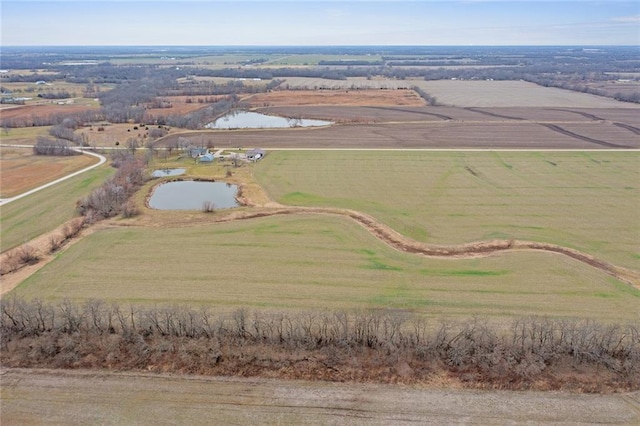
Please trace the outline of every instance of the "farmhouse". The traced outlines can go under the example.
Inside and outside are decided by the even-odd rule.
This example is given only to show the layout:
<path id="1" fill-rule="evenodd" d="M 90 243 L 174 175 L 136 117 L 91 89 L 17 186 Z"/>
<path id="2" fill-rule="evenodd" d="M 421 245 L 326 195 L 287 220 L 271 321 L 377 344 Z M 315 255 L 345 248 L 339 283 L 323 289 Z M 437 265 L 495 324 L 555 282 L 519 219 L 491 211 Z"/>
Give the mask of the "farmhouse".
<path id="1" fill-rule="evenodd" d="M 257 148 L 251 150 L 246 153 L 246 156 L 247 160 L 252 161 L 258 161 L 262 159 L 265 156 L 266 152 L 261 149 Z"/>
<path id="2" fill-rule="evenodd" d="M 198 157 L 198 161 L 201 162 L 213 162 L 214 158 L 214 154 L 209 152 L 208 152 L 204 154 L 203 154 Z"/>
<path id="3" fill-rule="evenodd" d="M 186 150 L 192 158 L 199 158 L 199 157 L 208 153 L 208 151 L 206 148 L 196 147 L 191 145 L 186 148 Z"/>

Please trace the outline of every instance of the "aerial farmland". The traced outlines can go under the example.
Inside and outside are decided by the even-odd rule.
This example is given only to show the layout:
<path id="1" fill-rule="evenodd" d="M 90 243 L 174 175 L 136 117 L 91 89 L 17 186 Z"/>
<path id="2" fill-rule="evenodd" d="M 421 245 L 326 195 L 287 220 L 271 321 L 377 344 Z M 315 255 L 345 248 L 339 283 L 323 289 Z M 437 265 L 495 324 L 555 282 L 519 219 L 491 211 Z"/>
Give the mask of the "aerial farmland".
<path id="1" fill-rule="evenodd" d="M 105 65 L 68 66 L 51 60 L 47 70 L 13 69 L 3 80 L 0 210 L 2 265 L 2 326 L 13 333 L 3 341 L 2 367 L 71 368 L 315 380 L 432 385 L 440 380 L 457 387 L 605 392 L 637 389 L 640 384 L 638 325 L 640 303 L 640 104 L 626 100 L 640 73 L 612 53 L 592 61 L 626 68 L 624 97 L 616 99 L 597 78 L 587 91 L 550 72 L 540 76 L 520 65 L 482 66 L 483 49 L 464 51 L 481 66 L 439 66 L 429 51 L 373 53 L 370 49 L 292 55 L 272 49 L 212 53 L 195 49 L 167 62 L 166 55 L 141 54 L 134 49 L 130 52 L 101 51 Z M 212 198 L 194 208 L 153 208 L 159 187 L 179 183 L 224 184 L 235 192 L 231 209 Z M 250 112 L 266 124 L 218 128 L 211 124 Z M 518 353 L 505 361 L 483 364 L 473 351 L 498 351 Z M 51 335 L 57 349 L 50 354 L 36 336 Z M 100 83 L 67 83 L 108 73 L 114 74 Z M 65 155 L 37 154 L 55 144 Z M 46 184 L 83 169 L 88 170 L 50 187 Z M 14 52 L 7 63 L 29 60 Z M 574 355 L 578 339 L 584 355 Z M 270 125 L 278 117 L 288 125 Z M 36 75 L 49 85 L 35 85 Z"/>

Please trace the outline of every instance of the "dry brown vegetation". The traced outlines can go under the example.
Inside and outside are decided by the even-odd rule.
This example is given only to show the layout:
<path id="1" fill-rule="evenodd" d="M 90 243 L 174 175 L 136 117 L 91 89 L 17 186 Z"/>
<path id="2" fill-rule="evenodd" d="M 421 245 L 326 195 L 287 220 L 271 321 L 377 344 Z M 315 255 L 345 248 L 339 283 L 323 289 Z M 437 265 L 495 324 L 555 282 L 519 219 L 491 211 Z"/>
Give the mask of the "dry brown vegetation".
<path id="1" fill-rule="evenodd" d="M 0 180 L 2 184 L 1 193 L 2 197 L 12 197 L 33 188 L 59 178 L 97 162 L 95 157 L 81 155 L 61 157 L 46 157 L 33 155 L 33 149 L 2 148 L 0 162 Z"/>
<path id="2" fill-rule="evenodd" d="M 280 106 L 317 106 L 328 105 L 351 106 L 424 106 L 424 101 L 414 90 L 395 90 L 391 89 L 369 90 L 350 90 L 281 90 L 255 94 L 243 99 L 244 102 L 248 102 L 251 107 Z"/>
<path id="3" fill-rule="evenodd" d="M 579 130 L 569 133 L 557 130 L 563 128 L 563 124 L 555 124 L 553 128 L 526 120 L 497 120 L 467 122 L 438 120 L 440 121 L 389 123 L 336 125 L 317 129 L 290 129 L 242 130 L 190 132 L 188 136 L 192 138 L 213 137 L 217 146 L 239 147 L 292 148 L 362 148 L 377 149 L 426 148 L 539 149 L 589 149 L 612 148 L 640 148 L 640 140 L 635 128 L 623 128 L 607 122 L 596 122 L 581 126 Z M 176 132 L 157 142 L 158 146 L 168 146 L 176 143 L 181 134 Z"/>
<path id="4" fill-rule="evenodd" d="M 507 330 L 497 328 L 485 319 L 474 319 L 459 323 L 430 324 L 401 312 L 379 311 L 286 314 L 237 311 L 230 315 L 215 314 L 205 308 L 195 309 L 173 306 L 145 308 L 133 306 L 123 307 L 97 300 L 78 305 L 67 300 L 54 304 L 10 298 L 0 300 L 1 364 L 6 367 L 101 368 L 214 375 L 256 376 L 341 381 L 370 381 L 410 383 L 425 383 L 444 374 L 460 381 L 464 386 L 500 389 L 559 389 L 586 392 L 602 392 L 638 389 L 640 385 L 640 332 L 637 326 L 604 325 L 589 321 L 556 320 L 532 317 L 515 319 Z"/>
<path id="5" fill-rule="evenodd" d="M 76 104 L 68 104 L 60 105 L 55 102 L 50 102 L 37 105 L 12 106 L 0 109 L 0 119 L 23 124 L 19 127 L 26 127 L 34 125 L 41 121 L 46 121 L 53 117 L 59 116 L 62 117 L 73 115 L 89 111 L 98 111 L 99 106 Z"/>

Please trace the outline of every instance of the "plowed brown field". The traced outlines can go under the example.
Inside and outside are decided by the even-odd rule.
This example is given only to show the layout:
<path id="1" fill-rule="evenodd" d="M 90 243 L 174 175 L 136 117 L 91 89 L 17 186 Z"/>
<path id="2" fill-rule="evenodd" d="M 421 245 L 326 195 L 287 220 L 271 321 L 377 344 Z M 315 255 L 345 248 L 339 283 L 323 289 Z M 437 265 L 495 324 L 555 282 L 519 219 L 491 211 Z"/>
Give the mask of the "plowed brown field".
<path id="1" fill-rule="evenodd" d="M 314 90 L 276 91 L 252 95 L 242 100 L 249 102 L 252 107 L 275 106 L 286 106 L 313 105 L 370 106 L 374 105 L 385 106 L 422 106 L 426 103 L 414 90 L 400 90 L 382 89 L 380 90 Z"/>
<path id="2" fill-rule="evenodd" d="M 640 148 L 640 137 L 629 130 L 621 129 L 608 123 L 593 123 L 580 128 L 580 134 L 574 135 L 531 122 L 486 122 L 418 122 L 353 125 L 349 124 L 316 129 L 299 129 L 247 130 L 193 132 L 183 135 L 176 133 L 163 139 L 157 143 L 162 146 L 181 136 L 196 140 L 203 135 L 214 141 L 216 147 L 309 148 L 341 148 L 384 149 L 422 148 L 515 149 L 521 148 L 534 149 L 592 149 L 615 148 Z"/>
<path id="3" fill-rule="evenodd" d="M 141 419 L 150 424 L 198 424 L 204 421 L 220 424 L 331 424 L 339 425 L 408 424 L 450 425 L 455 424 L 637 424 L 640 419 L 638 408 L 640 397 L 639 392 L 605 395 L 582 395 L 569 393 L 485 391 L 459 389 L 451 384 L 449 388 L 343 383 L 296 381 L 256 378 L 233 378 L 77 370 L 5 369 L 2 374 L 3 424 L 40 424 L 46 422 L 56 424 L 129 424 Z"/>
<path id="4" fill-rule="evenodd" d="M 96 158 L 84 155 L 70 156 L 66 157 L 38 156 L 32 154 L 31 149 L 3 148 L 0 151 L 1 156 L 0 161 L 0 175 L 1 189 L 0 194 L 3 198 L 12 197 L 78 170 L 97 162 Z"/>
<path id="5" fill-rule="evenodd" d="M 66 115 L 75 114 L 90 110 L 96 110 L 100 107 L 87 105 L 73 104 L 58 105 L 57 103 L 46 103 L 48 104 L 36 105 L 28 105 L 4 108 L 0 109 L 0 120 L 14 119 L 31 120 L 35 117 L 42 118 L 47 118 L 56 115 Z"/>

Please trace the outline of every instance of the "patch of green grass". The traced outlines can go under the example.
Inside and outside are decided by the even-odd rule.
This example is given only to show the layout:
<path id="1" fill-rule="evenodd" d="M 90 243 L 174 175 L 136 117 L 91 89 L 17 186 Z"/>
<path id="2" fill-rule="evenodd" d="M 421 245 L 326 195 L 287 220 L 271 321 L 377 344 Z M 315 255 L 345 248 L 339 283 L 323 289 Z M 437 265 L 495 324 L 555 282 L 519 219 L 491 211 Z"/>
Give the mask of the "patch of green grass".
<path id="1" fill-rule="evenodd" d="M 87 195 L 95 188 L 102 184 L 107 177 L 113 173 L 113 169 L 108 166 L 102 166 L 21 199 L 15 201 L 0 208 L 0 226 L 2 230 L 1 250 L 4 251 L 17 246 L 55 228 L 75 216 L 75 205 L 77 200 Z"/>
<path id="2" fill-rule="evenodd" d="M 294 192 L 286 194 L 282 197 L 282 202 L 289 204 L 298 205 L 308 205 L 308 206 L 326 203 L 326 200 L 320 197 L 311 194 L 298 192 Z"/>
<path id="3" fill-rule="evenodd" d="M 420 273 L 424 275 L 431 276 L 447 276 L 468 277 L 491 276 L 499 276 L 504 275 L 510 272 L 507 270 L 484 270 L 470 269 L 466 270 L 460 269 L 455 269 L 451 270 L 421 270 Z"/>
<path id="4" fill-rule="evenodd" d="M 402 271 L 402 268 L 395 266 L 390 265 L 378 259 L 374 258 L 370 258 L 367 263 L 364 267 L 367 269 L 379 270 L 392 271 Z"/>
<path id="5" fill-rule="evenodd" d="M 420 241 L 444 245 L 465 243 L 496 238 L 542 241 L 575 248 L 623 266 L 640 270 L 640 263 L 635 255 L 640 239 L 640 188 L 629 187 L 629 182 L 640 181 L 640 152 L 596 152 L 586 156 L 579 152 L 471 152 L 279 151 L 270 154 L 269 159 L 256 165 L 255 176 L 273 198 L 284 204 L 349 208 L 370 214 L 399 232 Z"/>
<path id="6" fill-rule="evenodd" d="M 398 252 L 376 239 L 356 223 L 346 218 L 322 215 L 265 217 L 247 221 L 177 228 L 134 228 L 101 230 L 82 239 L 13 290 L 16 295 L 47 300 L 72 299 L 78 301 L 97 298 L 124 303 L 183 303 L 193 305 L 204 304 L 224 310 L 246 306 L 280 310 L 363 309 L 380 307 L 409 310 L 431 317 L 481 315 L 496 316 L 547 315 L 561 317 L 593 318 L 606 321 L 634 320 L 640 312 L 636 290 L 590 267 L 559 255 L 534 252 L 518 252 L 478 259 L 434 259 Z"/>

